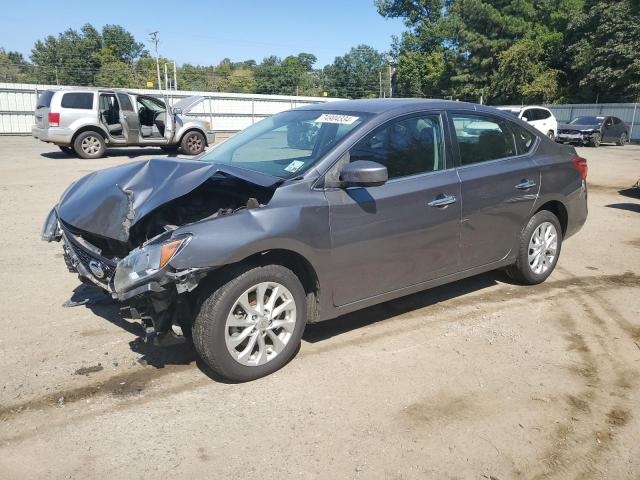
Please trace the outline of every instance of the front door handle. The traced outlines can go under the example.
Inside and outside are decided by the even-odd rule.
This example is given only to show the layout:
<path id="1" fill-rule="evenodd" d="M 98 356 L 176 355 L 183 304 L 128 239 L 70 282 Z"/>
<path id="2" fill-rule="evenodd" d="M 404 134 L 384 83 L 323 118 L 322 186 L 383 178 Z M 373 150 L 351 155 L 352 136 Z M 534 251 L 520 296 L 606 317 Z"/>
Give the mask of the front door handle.
<path id="1" fill-rule="evenodd" d="M 440 194 L 433 200 L 426 205 L 437 208 L 444 208 L 451 204 L 455 203 L 457 200 L 455 196 L 446 195 L 444 194 Z"/>
<path id="2" fill-rule="evenodd" d="M 522 179 L 520 183 L 515 186 L 515 188 L 522 190 L 527 190 L 536 186 L 536 184 L 534 181 L 526 179 Z"/>

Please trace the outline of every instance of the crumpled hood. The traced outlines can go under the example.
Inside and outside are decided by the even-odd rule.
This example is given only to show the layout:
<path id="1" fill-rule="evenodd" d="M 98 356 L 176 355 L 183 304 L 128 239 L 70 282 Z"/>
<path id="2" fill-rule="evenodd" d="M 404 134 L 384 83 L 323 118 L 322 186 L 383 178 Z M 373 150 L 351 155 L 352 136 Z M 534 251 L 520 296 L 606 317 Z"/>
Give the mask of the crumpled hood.
<path id="1" fill-rule="evenodd" d="M 282 180 L 275 177 L 226 165 L 179 159 L 153 159 L 147 161 L 135 162 L 94 172 L 83 177 L 69 187 L 63 194 L 57 207 L 58 216 L 64 222 L 78 229 L 102 236 L 126 242 L 129 238 L 129 229 L 146 215 L 165 203 L 187 194 L 202 184 L 212 176 L 220 173 L 233 176 L 264 187 L 274 187 Z"/>
<path id="2" fill-rule="evenodd" d="M 600 129 L 600 125 L 589 125 L 569 124 L 560 124 L 557 129 L 570 130 L 582 131 L 587 130 L 598 130 Z"/>

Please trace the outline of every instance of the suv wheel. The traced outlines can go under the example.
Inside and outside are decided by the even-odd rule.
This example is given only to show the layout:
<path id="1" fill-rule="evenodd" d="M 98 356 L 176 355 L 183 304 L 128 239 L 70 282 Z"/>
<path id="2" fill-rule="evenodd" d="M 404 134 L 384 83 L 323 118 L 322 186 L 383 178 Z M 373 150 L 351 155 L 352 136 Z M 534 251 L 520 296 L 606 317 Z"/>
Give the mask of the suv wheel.
<path id="1" fill-rule="evenodd" d="M 562 232 L 560 224 L 556 216 L 549 211 L 543 210 L 532 216 L 521 235 L 518 255 L 515 263 L 507 268 L 508 275 L 515 280 L 531 285 L 541 283 L 549 277 L 555 268 L 560 254 L 562 241 Z"/>
<path id="2" fill-rule="evenodd" d="M 100 133 L 93 131 L 85 131 L 77 136 L 74 142 L 74 151 L 81 157 L 87 159 L 93 159 L 103 157 L 105 150 L 105 142 L 103 137 Z"/>
<path id="3" fill-rule="evenodd" d="M 181 147 L 184 153 L 191 155 L 197 155 L 204 151 L 206 141 L 204 135 L 197 131 L 191 131 L 186 134 L 183 138 L 181 143 Z"/>
<path id="4" fill-rule="evenodd" d="M 623 132 L 620 137 L 620 138 L 617 143 L 618 146 L 622 146 L 626 145 L 628 141 L 626 132 Z"/>
<path id="5" fill-rule="evenodd" d="M 270 374 L 285 365 L 297 351 L 306 322 L 306 296 L 300 281 L 292 271 L 280 265 L 267 265 L 247 269 L 210 293 L 203 301 L 193 326 L 193 341 L 197 351 L 206 364 L 219 375 L 233 381 L 248 381 Z"/>

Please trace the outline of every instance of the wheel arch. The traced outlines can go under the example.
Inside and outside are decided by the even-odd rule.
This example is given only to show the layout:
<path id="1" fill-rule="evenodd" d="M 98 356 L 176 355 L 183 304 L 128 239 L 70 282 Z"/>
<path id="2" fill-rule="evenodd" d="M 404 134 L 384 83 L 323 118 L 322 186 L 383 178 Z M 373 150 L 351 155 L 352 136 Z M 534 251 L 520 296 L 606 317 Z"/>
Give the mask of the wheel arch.
<path id="1" fill-rule="evenodd" d="M 558 219 L 560 223 L 562 231 L 563 239 L 567 231 L 568 225 L 568 212 L 566 207 L 561 201 L 557 200 L 550 200 L 545 203 L 538 208 L 534 213 L 534 214 L 544 210 L 548 211 L 554 214 Z"/>
<path id="2" fill-rule="evenodd" d="M 88 131 L 92 131 L 101 135 L 106 143 L 109 137 L 105 130 L 99 126 L 95 125 L 86 125 L 82 127 L 75 131 L 71 139 L 70 146 L 73 147 L 75 141 L 80 134 Z"/>

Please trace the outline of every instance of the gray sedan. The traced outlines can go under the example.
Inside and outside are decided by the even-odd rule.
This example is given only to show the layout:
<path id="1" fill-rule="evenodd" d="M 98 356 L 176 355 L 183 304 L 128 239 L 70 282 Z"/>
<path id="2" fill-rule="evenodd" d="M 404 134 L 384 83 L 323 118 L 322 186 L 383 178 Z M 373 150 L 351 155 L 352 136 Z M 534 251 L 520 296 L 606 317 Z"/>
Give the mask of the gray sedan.
<path id="1" fill-rule="evenodd" d="M 529 285 L 543 282 L 552 272 L 559 259 L 563 240 L 578 232 L 587 218 L 586 161 L 571 147 L 557 144 L 524 122 L 492 108 L 457 102 L 413 100 L 363 100 L 327 103 L 285 112 L 261 121 L 193 161 L 154 160 L 129 164 L 85 175 L 66 190 L 44 224 L 43 239 L 62 240 L 67 266 L 82 278 L 110 292 L 115 299 L 129 304 L 147 326 L 148 338 L 160 345 L 180 340 L 171 326 L 179 325 L 184 336 L 190 337 L 203 360 L 220 375 L 239 382 L 254 379 L 280 369 L 296 353 L 306 324 L 329 319 L 385 301 L 501 267 L 515 280 Z"/>

